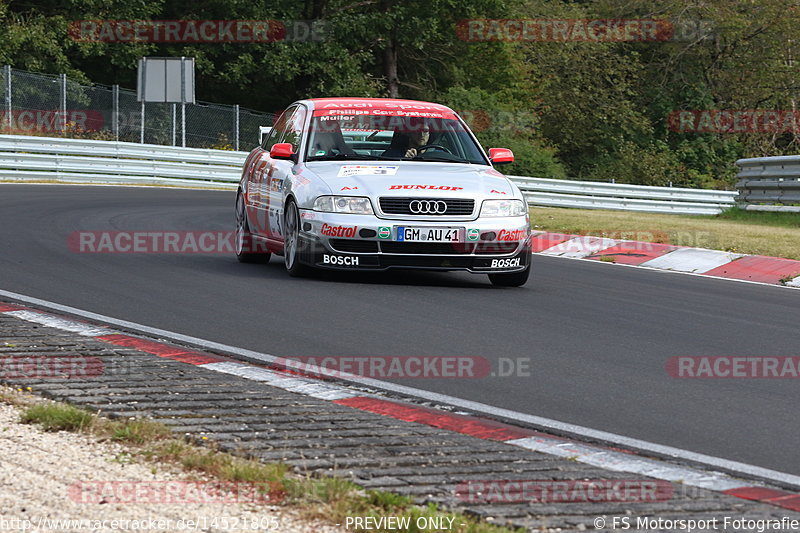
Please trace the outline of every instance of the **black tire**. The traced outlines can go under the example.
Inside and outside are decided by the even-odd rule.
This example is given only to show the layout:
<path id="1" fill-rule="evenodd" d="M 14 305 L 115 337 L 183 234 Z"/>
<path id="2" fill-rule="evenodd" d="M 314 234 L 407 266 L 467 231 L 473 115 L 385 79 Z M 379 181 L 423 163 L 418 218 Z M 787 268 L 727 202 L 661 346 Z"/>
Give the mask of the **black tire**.
<path id="1" fill-rule="evenodd" d="M 236 206 L 236 229 L 234 239 L 234 243 L 235 253 L 238 260 L 243 263 L 267 263 L 270 259 L 272 253 L 266 252 L 256 252 L 248 251 L 254 249 L 254 241 L 252 235 L 249 230 L 249 226 L 245 212 L 244 202 L 241 193 L 237 193 Z"/>
<path id="2" fill-rule="evenodd" d="M 523 271 L 508 273 L 500 273 L 488 274 L 490 282 L 495 286 L 508 287 L 518 287 L 523 285 L 528 281 L 531 268 L 530 263 Z"/>
<path id="3" fill-rule="evenodd" d="M 310 267 L 300 263 L 299 256 L 299 241 L 300 223 L 299 212 L 296 204 L 293 200 L 289 200 L 286 205 L 284 212 L 284 260 L 287 273 L 292 277 L 303 277 L 308 275 L 311 271 Z"/>

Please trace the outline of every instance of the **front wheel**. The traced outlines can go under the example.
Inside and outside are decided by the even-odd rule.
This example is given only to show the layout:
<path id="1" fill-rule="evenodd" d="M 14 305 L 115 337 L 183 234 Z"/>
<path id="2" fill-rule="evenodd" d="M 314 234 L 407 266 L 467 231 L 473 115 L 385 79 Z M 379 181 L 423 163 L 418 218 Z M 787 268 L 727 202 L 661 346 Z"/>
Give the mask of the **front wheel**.
<path id="1" fill-rule="evenodd" d="M 524 285 L 528 281 L 531 268 L 530 263 L 523 271 L 510 273 L 498 273 L 488 274 L 489 280 L 494 286 L 511 287 L 516 287 Z"/>
<path id="2" fill-rule="evenodd" d="M 284 257 L 286 270 L 291 277 L 301 277 L 309 274 L 310 270 L 306 265 L 301 264 L 299 259 L 300 239 L 299 235 L 300 229 L 300 221 L 298 209 L 296 203 L 291 199 L 287 204 L 284 213 L 284 229 L 285 233 L 284 242 Z"/>

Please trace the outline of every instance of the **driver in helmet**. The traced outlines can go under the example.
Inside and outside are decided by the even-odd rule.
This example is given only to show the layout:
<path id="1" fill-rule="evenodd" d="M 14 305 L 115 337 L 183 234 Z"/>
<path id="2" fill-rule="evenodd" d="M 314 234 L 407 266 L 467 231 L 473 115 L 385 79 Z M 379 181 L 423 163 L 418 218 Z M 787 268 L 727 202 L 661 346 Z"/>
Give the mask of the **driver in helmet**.
<path id="1" fill-rule="evenodd" d="M 408 118 L 403 126 L 399 126 L 395 128 L 390 146 L 382 155 L 384 157 L 399 157 L 412 158 L 417 156 L 419 148 L 428 144 L 430 137 L 430 127 L 424 119 L 416 118 Z"/>

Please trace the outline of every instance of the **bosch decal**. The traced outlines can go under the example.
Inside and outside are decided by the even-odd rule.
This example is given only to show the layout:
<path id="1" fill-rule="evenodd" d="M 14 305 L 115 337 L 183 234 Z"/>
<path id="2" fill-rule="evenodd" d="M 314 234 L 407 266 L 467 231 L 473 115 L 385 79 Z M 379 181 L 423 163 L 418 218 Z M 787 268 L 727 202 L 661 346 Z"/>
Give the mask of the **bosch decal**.
<path id="1" fill-rule="evenodd" d="M 508 268 L 519 267 L 521 264 L 521 258 L 517 257 L 518 258 L 500 259 L 493 259 L 491 262 L 491 268 Z"/>
<path id="2" fill-rule="evenodd" d="M 340 266 L 359 266 L 359 257 L 335 256 L 324 254 L 323 257 L 323 264 L 335 265 Z"/>

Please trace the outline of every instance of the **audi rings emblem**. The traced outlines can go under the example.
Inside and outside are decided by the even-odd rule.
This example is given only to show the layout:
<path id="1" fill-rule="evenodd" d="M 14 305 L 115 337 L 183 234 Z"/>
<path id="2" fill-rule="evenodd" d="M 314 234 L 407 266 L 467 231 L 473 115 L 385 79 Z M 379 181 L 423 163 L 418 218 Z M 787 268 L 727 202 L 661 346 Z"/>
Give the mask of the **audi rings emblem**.
<path id="1" fill-rule="evenodd" d="M 437 214 L 439 215 L 444 214 L 447 210 L 447 205 L 445 201 L 423 200 L 414 200 L 410 202 L 409 207 L 410 211 L 414 214 Z"/>

